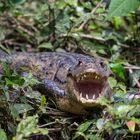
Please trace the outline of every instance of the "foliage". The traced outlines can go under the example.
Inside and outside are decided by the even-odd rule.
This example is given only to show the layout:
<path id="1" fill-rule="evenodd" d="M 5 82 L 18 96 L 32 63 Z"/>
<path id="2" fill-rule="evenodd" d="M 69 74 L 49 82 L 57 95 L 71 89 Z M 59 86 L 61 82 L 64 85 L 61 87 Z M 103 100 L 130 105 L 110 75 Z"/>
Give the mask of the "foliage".
<path id="1" fill-rule="evenodd" d="M 130 0 L 116 0 L 118 1 L 114 0 L 111 0 L 111 3 L 109 7 L 109 17 L 117 16 L 121 16 L 128 15 L 128 13 L 132 12 L 136 10 L 137 10 L 140 5 L 140 1 L 138 0 L 132 0 L 134 1 Z"/>
<path id="2" fill-rule="evenodd" d="M 1 96 L 0 101 L 0 138 L 4 140 L 11 139 L 15 140 L 26 139 L 34 139 L 40 135 L 49 139 L 70 139 L 77 140 L 82 138 L 88 140 L 119 139 L 134 139 L 138 138 L 140 126 L 140 106 L 139 99 L 134 99 L 129 96 L 128 93 L 139 93 L 140 83 L 139 85 L 140 77 L 140 54 L 139 56 L 140 48 L 140 21 L 139 10 L 140 0 L 134 0 L 107 0 L 92 0 L 88 1 L 84 0 L 58 0 L 60 1 L 52 0 L 42 0 L 38 1 L 27 0 L 0 0 L 0 48 L 10 54 L 11 50 L 18 51 L 26 51 L 30 52 L 35 51 L 60 51 L 77 52 L 89 54 L 104 59 L 112 71 L 114 75 L 108 78 L 108 82 L 113 93 L 109 100 L 103 97 L 100 102 L 100 103 L 106 107 L 99 113 L 94 112 L 87 116 L 76 116 L 67 114 L 55 109 L 55 105 L 50 101 L 32 89 L 33 85 L 41 82 L 34 78 L 31 72 L 23 77 L 10 68 L 7 63 L 1 63 L 0 66 L 2 66 L 4 70 L 3 75 L 0 75 L 0 92 Z"/>
<path id="3" fill-rule="evenodd" d="M 24 120 L 22 120 L 19 124 L 17 128 L 17 132 L 16 136 L 12 139 L 15 140 L 23 140 L 24 138 L 28 138 L 30 135 L 36 133 L 34 134 L 39 133 L 43 135 L 48 135 L 48 130 L 46 129 L 47 130 L 40 128 L 38 128 L 36 127 L 38 122 L 38 116 L 31 116 L 33 117 L 28 117 Z"/>

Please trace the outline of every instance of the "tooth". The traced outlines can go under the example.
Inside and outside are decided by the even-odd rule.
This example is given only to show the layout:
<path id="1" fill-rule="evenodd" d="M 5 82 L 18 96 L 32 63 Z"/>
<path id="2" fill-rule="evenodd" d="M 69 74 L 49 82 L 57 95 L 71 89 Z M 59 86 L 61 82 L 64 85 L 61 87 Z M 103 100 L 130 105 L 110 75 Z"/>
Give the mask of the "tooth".
<path id="1" fill-rule="evenodd" d="M 77 82 L 81 81 L 80 80 L 80 78 L 77 78 Z"/>
<path id="2" fill-rule="evenodd" d="M 83 76 L 86 77 L 86 75 Z"/>
<path id="3" fill-rule="evenodd" d="M 96 79 L 99 77 L 96 75 L 95 78 Z"/>
<path id="4" fill-rule="evenodd" d="M 94 93 L 92 98 L 95 99 L 95 95 Z"/>
<path id="5" fill-rule="evenodd" d="M 80 93 L 80 98 L 82 98 L 82 93 Z"/>
<path id="6" fill-rule="evenodd" d="M 87 101 L 89 98 L 87 93 L 86 96 Z"/>

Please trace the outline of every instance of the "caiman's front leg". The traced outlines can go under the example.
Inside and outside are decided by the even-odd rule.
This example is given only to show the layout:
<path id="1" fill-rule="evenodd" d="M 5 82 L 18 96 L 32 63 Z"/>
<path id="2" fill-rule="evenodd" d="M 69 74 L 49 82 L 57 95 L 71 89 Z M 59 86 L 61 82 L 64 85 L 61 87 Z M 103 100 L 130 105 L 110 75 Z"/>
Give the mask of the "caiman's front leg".
<path id="1" fill-rule="evenodd" d="M 65 92 L 62 88 L 61 90 L 59 86 L 58 88 L 58 86 L 55 82 L 51 80 L 46 79 L 42 81 L 42 84 L 40 84 L 36 85 L 32 88 L 40 92 L 46 96 L 51 96 L 56 98 L 60 97 L 64 97 L 65 96 Z"/>

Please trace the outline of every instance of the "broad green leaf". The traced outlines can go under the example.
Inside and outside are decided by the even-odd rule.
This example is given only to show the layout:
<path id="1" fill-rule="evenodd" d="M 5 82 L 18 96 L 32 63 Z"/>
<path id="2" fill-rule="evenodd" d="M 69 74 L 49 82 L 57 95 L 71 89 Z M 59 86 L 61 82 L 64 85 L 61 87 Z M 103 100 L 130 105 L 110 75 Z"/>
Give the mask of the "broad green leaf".
<path id="1" fill-rule="evenodd" d="M 98 136 L 91 134 L 89 134 L 85 136 L 86 140 L 104 140 L 104 139 Z"/>
<path id="2" fill-rule="evenodd" d="M 34 116 L 30 116 L 26 118 L 26 119 L 21 121 L 18 126 L 17 131 L 19 134 L 21 132 L 25 134 L 26 135 L 30 134 L 31 132 L 30 131 L 34 128 L 35 128 L 38 122 L 38 116 L 36 115 Z"/>
<path id="3" fill-rule="evenodd" d="M 86 135 L 82 132 L 78 132 L 80 131 L 76 132 L 76 133 L 72 140 L 77 140 L 77 138 L 82 136 L 85 140 L 86 139 Z"/>
<path id="4" fill-rule="evenodd" d="M 125 80 L 126 72 L 123 66 L 119 63 L 111 63 L 110 66 L 114 74 L 115 74 L 120 78 L 124 80 Z"/>
<path id="5" fill-rule="evenodd" d="M 2 51 L 6 51 L 1 53 L 5 53 L 5 52 L 9 54 L 10 54 L 10 49 L 8 49 L 3 45 L 0 43 L 0 49 L 3 49 L 0 51 L 4 50 Z"/>
<path id="6" fill-rule="evenodd" d="M 20 4 L 25 2 L 27 0 L 8 0 L 11 5 L 16 4 Z"/>
<path id="7" fill-rule="evenodd" d="M 5 28 L 0 26 L 0 41 L 2 41 L 5 37 L 6 33 L 6 29 Z"/>
<path id="8" fill-rule="evenodd" d="M 40 84 L 41 82 L 34 78 L 33 75 L 29 73 L 30 74 L 25 75 L 23 79 L 24 79 L 25 83 L 24 84 L 25 86 L 30 85 L 31 86 L 36 84 Z"/>
<path id="9" fill-rule="evenodd" d="M 53 48 L 52 44 L 50 43 L 43 43 L 39 45 L 38 48 L 44 48 L 52 50 Z"/>
<path id="10" fill-rule="evenodd" d="M 71 0 L 63 1 L 65 0 L 60 0 L 57 2 L 56 0 L 57 7 L 60 9 L 64 9 L 66 7 L 64 6 L 70 5 L 76 7 L 77 5 L 77 0 Z"/>
<path id="11" fill-rule="evenodd" d="M 109 86 L 113 89 L 115 86 L 116 88 L 117 82 L 113 77 L 109 77 L 108 80 Z"/>
<path id="12" fill-rule="evenodd" d="M 129 112 L 130 111 L 135 108 L 135 105 L 127 105 L 123 104 L 125 105 L 119 105 L 116 109 L 116 113 L 118 113 L 118 115 L 125 114 Z"/>
<path id="13" fill-rule="evenodd" d="M 111 5 L 110 3 L 108 17 L 106 18 L 110 18 L 114 16 L 122 16 L 129 15 L 127 14 L 133 11 L 137 10 L 138 6 L 139 8 L 140 2 L 139 0 L 111 0 Z"/>
<path id="14" fill-rule="evenodd" d="M 78 127 L 78 131 L 82 132 L 86 131 L 93 122 L 92 121 L 88 121 L 82 124 Z"/>
<path id="15" fill-rule="evenodd" d="M 138 118 L 132 117 L 132 121 L 137 122 L 135 123 L 140 124 L 140 119 Z"/>
<path id="16" fill-rule="evenodd" d="M 1 62 L 4 72 L 4 74 L 6 77 L 10 77 L 11 75 L 11 71 L 9 65 L 4 62 Z"/>
<path id="17" fill-rule="evenodd" d="M 7 138 L 6 134 L 3 129 L 0 129 L 0 140 L 7 140 Z"/>
<path id="18" fill-rule="evenodd" d="M 126 87 L 123 83 L 119 82 L 118 84 L 117 82 L 117 87 L 118 87 L 124 92 L 122 93 L 126 93 Z"/>
<path id="19" fill-rule="evenodd" d="M 19 118 L 19 114 L 15 107 L 14 107 L 12 104 L 9 108 L 11 112 L 11 114 L 13 117 L 14 118 Z"/>
<path id="20" fill-rule="evenodd" d="M 58 34 L 67 33 L 67 32 L 70 27 L 70 18 L 68 14 L 64 12 L 59 12 L 58 16 L 57 14 L 56 22 L 56 26 L 55 24 L 56 29 L 56 33 Z"/>
<path id="21" fill-rule="evenodd" d="M 120 124 L 116 124 L 115 122 L 108 121 L 105 125 L 104 129 L 106 129 L 110 127 L 114 129 L 116 129 L 122 126 Z"/>
<path id="22" fill-rule="evenodd" d="M 48 135 L 48 130 L 44 128 L 45 129 L 41 128 L 38 128 L 37 126 L 38 120 L 38 116 L 36 115 L 32 116 L 30 116 L 26 118 L 27 119 L 21 121 L 18 126 L 17 129 L 17 133 L 15 137 L 14 136 L 14 140 L 23 140 L 24 137 L 28 137 L 32 134 L 39 134 L 37 133 L 44 135 Z"/>
<path id="23" fill-rule="evenodd" d="M 18 103 L 14 104 L 14 106 L 15 110 L 16 109 L 18 113 L 23 113 L 33 109 L 31 105 L 27 104 L 21 104 Z"/>
<path id="24" fill-rule="evenodd" d="M 105 119 L 101 118 L 97 120 L 96 125 L 99 130 L 101 130 L 103 127 L 105 123 Z"/>
<path id="25" fill-rule="evenodd" d="M 5 10 L 4 4 L 0 3 L 0 15 L 2 15 Z"/>

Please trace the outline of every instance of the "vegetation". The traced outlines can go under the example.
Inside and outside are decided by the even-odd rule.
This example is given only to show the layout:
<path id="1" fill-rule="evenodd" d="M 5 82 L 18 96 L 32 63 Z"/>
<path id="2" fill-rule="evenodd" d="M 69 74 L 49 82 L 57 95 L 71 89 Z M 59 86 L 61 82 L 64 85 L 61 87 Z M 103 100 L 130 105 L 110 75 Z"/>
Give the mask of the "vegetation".
<path id="1" fill-rule="evenodd" d="M 140 103 L 139 99 L 127 98 L 128 93 L 136 94 L 140 94 L 140 27 L 140 13 L 139 8 L 140 4 L 140 0 L 79 0 L 58 0 L 39 0 L 41 1 L 33 0 L 0 0 L 0 45 L 1 49 L 8 53 L 11 51 L 25 51 L 29 52 L 48 51 L 62 51 L 86 53 L 96 57 L 102 57 L 107 63 L 114 73 L 114 76 L 107 79 L 114 92 L 110 101 L 104 98 L 101 100 L 101 104 L 106 106 L 102 112 L 98 113 L 92 113 L 88 116 L 77 116 L 59 111 L 55 105 L 39 93 L 35 91 L 31 88 L 32 85 L 39 82 L 30 74 L 25 77 L 20 76 L 6 64 L 2 63 L 4 70 L 4 75 L 0 75 L 0 136 L 1 140 L 10 140 L 45 139 L 53 140 L 51 139 L 78 140 L 82 139 L 89 140 L 97 140 L 110 139 L 112 140 L 139 139 L 140 127 Z"/>

